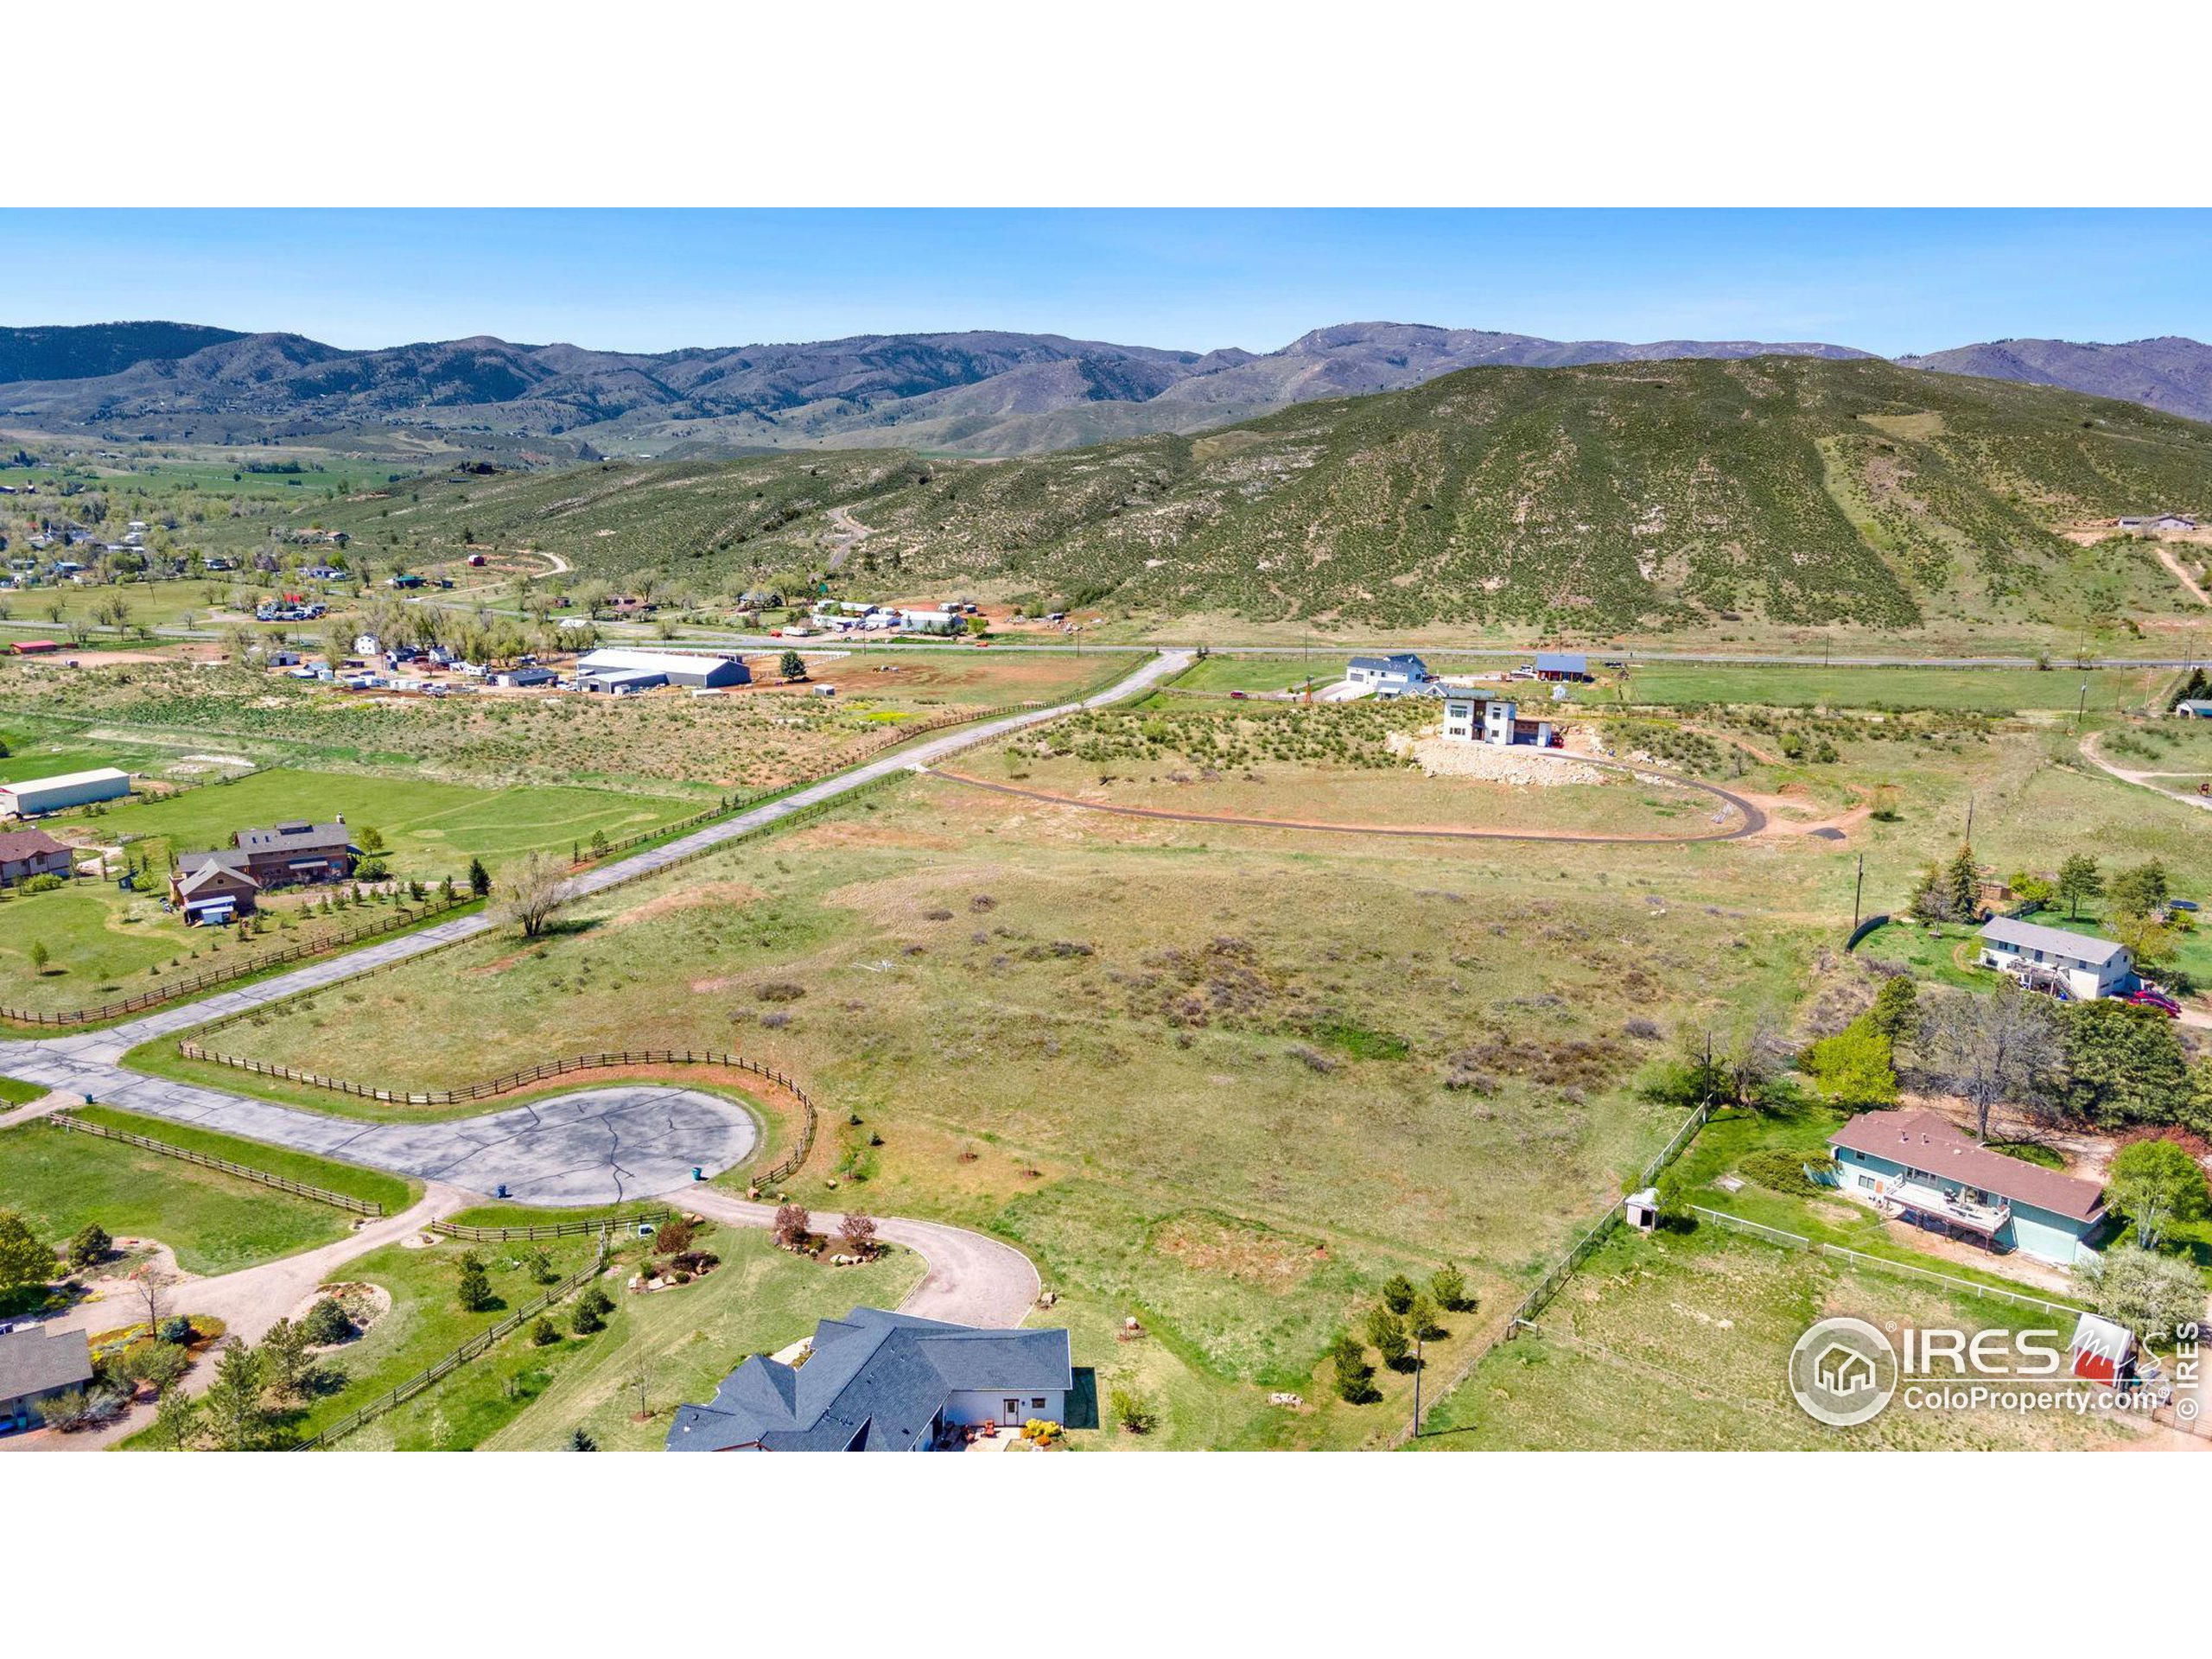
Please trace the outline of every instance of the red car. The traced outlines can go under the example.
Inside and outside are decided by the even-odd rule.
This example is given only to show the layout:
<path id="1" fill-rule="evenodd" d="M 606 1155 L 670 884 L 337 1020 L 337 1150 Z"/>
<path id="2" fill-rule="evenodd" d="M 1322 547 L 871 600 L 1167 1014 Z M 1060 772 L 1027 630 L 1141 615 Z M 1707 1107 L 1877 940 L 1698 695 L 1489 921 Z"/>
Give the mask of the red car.
<path id="1" fill-rule="evenodd" d="M 2182 1011 L 2178 1001 L 2161 992 L 2145 988 L 2125 995 L 2124 1000 L 2137 1006 L 2154 1008 L 2170 1017 L 2178 1018 Z"/>

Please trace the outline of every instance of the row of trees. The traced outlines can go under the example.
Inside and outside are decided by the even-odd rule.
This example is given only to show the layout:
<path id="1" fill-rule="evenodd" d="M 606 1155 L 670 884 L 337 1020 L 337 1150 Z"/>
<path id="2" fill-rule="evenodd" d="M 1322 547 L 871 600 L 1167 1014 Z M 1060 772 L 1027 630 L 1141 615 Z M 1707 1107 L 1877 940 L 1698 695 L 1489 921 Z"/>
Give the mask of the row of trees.
<path id="1" fill-rule="evenodd" d="M 1394 1274 L 1381 1286 L 1379 1299 L 1363 1319 L 1359 1336 L 1342 1332 L 1328 1351 L 1334 1385 L 1340 1398 L 1350 1403 L 1367 1403 L 1382 1397 L 1373 1381 L 1374 1369 L 1367 1361 L 1367 1347 L 1371 1345 L 1384 1365 L 1394 1370 L 1408 1371 L 1418 1363 L 1411 1357 L 1415 1343 L 1440 1339 L 1449 1334 L 1440 1320 L 1443 1311 L 1469 1311 L 1478 1305 L 1469 1294 L 1465 1275 L 1456 1266 L 1446 1264 L 1433 1273 L 1426 1287 L 1418 1287 L 1402 1273 Z"/>
<path id="2" fill-rule="evenodd" d="M 2038 906 L 2064 905 L 2069 920 L 2079 920 L 2083 907 L 2104 899 L 2103 925 L 2141 964 L 2155 966 L 2169 962 L 2172 955 L 2176 925 L 2166 912 L 2171 881 L 2164 863 L 2155 858 L 2107 875 L 2096 857 L 2076 852 L 2065 857 L 2053 878 L 2025 871 L 2013 873 L 2005 882 L 2018 899 Z M 1980 868 L 1970 844 L 1963 842 L 1950 860 L 1927 868 L 1911 899 L 1910 912 L 1916 918 L 1928 923 L 1970 922 L 1982 914 Z"/>

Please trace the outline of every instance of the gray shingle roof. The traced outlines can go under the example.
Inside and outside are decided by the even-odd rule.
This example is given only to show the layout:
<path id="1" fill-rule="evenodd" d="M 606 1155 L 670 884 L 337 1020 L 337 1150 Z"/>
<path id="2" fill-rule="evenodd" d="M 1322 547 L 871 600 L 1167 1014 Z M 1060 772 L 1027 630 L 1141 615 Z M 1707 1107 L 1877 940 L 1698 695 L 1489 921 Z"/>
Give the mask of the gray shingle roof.
<path id="1" fill-rule="evenodd" d="M 1355 656 L 1350 659 L 1350 667 L 1382 672 L 1408 673 L 1416 676 L 1425 676 L 1427 672 L 1425 663 L 1418 655 L 1408 652 L 1379 656 L 1372 655 Z"/>
<path id="2" fill-rule="evenodd" d="M 58 1389 L 80 1385 L 89 1381 L 92 1374 L 86 1334 L 79 1330 L 49 1334 L 41 1326 L 0 1336 L 0 1403 Z"/>
<path id="3" fill-rule="evenodd" d="M 2126 950 L 2119 943 L 2007 917 L 1994 918 L 1980 930 L 1984 939 L 2011 944 L 2018 950 L 2035 950 L 2090 966 L 2101 967 Z"/>
<path id="4" fill-rule="evenodd" d="M 1561 672 L 1582 674 L 1587 672 L 1587 656 L 1582 653 L 1554 652 L 1539 651 L 1535 655 L 1535 669 L 1541 672 Z"/>
<path id="5" fill-rule="evenodd" d="M 1068 1389 L 1073 1384 L 1068 1334 L 1065 1330 L 982 1330 L 857 1306 L 846 1319 L 819 1322 L 808 1362 L 797 1368 L 755 1356 L 728 1376 L 709 1403 L 680 1408 L 665 1441 L 671 1451 L 911 1450 L 921 1441 L 951 1394 L 963 1390 L 1028 1392 Z"/>

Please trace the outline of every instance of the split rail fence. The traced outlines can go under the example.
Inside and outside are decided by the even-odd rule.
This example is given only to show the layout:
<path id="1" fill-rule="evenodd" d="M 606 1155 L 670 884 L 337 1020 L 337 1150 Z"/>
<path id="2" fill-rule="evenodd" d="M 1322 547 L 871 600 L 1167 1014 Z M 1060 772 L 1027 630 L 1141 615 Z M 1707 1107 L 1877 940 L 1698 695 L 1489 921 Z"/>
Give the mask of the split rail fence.
<path id="1" fill-rule="evenodd" d="M 0 1006 L 0 1020 L 25 1025 L 67 1027 L 93 1024 L 169 1002 L 199 991 L 232 983 L 273 967 L 322 955 L 456 911 L 474 901 L 458 896 L 453 902 L 396 906 L 387 918 L 257 956 L 238 963 L 205 970 L 181 979 L 165 982 L 141 993 L 94 1007 L 56 1012 L 26 1010 Z"/>
<path id="2" fill-rule="evenodd" d="M 365 1200 L 142 1135 L 95 1124 L 61 1111 L 49 1115 L 45 1121 L 54 1127 L 119 1141 L 146 1150 L 229 1174 L 367 1217 L 380 1217 L 386 1213 L 381 1202 Z"/>
<path id="3" fill-rule="evenodd" d="M 493 1346 L 601 1274 L 612 1248 L 613 1224 L 601 1223 L 599 1248 L 591 1264 L 563 1280 L 491 1327 L 486 1328 L 429 1367 L 293 1446 L 293 1451 L 326 1448 L 424 1391 L 446 1376 L 487 1351 Z"/>

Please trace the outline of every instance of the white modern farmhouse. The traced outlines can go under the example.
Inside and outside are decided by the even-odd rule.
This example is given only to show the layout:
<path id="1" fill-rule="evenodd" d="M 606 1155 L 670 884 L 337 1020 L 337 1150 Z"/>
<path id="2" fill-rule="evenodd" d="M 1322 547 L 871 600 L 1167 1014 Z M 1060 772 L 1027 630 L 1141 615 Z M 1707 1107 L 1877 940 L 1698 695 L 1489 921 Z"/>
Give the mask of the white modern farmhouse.
<path id="1" fill-rule="evenodd" d="M 1522 745 L 1548 748 L 1560 745 L 1555 728 L 1551 719 L 1522 717 L 1516 701 L 1467 690 L 1446 690 L 1441 734 L 1447 741 L 1487 743 L 1499 747 Z"/>

